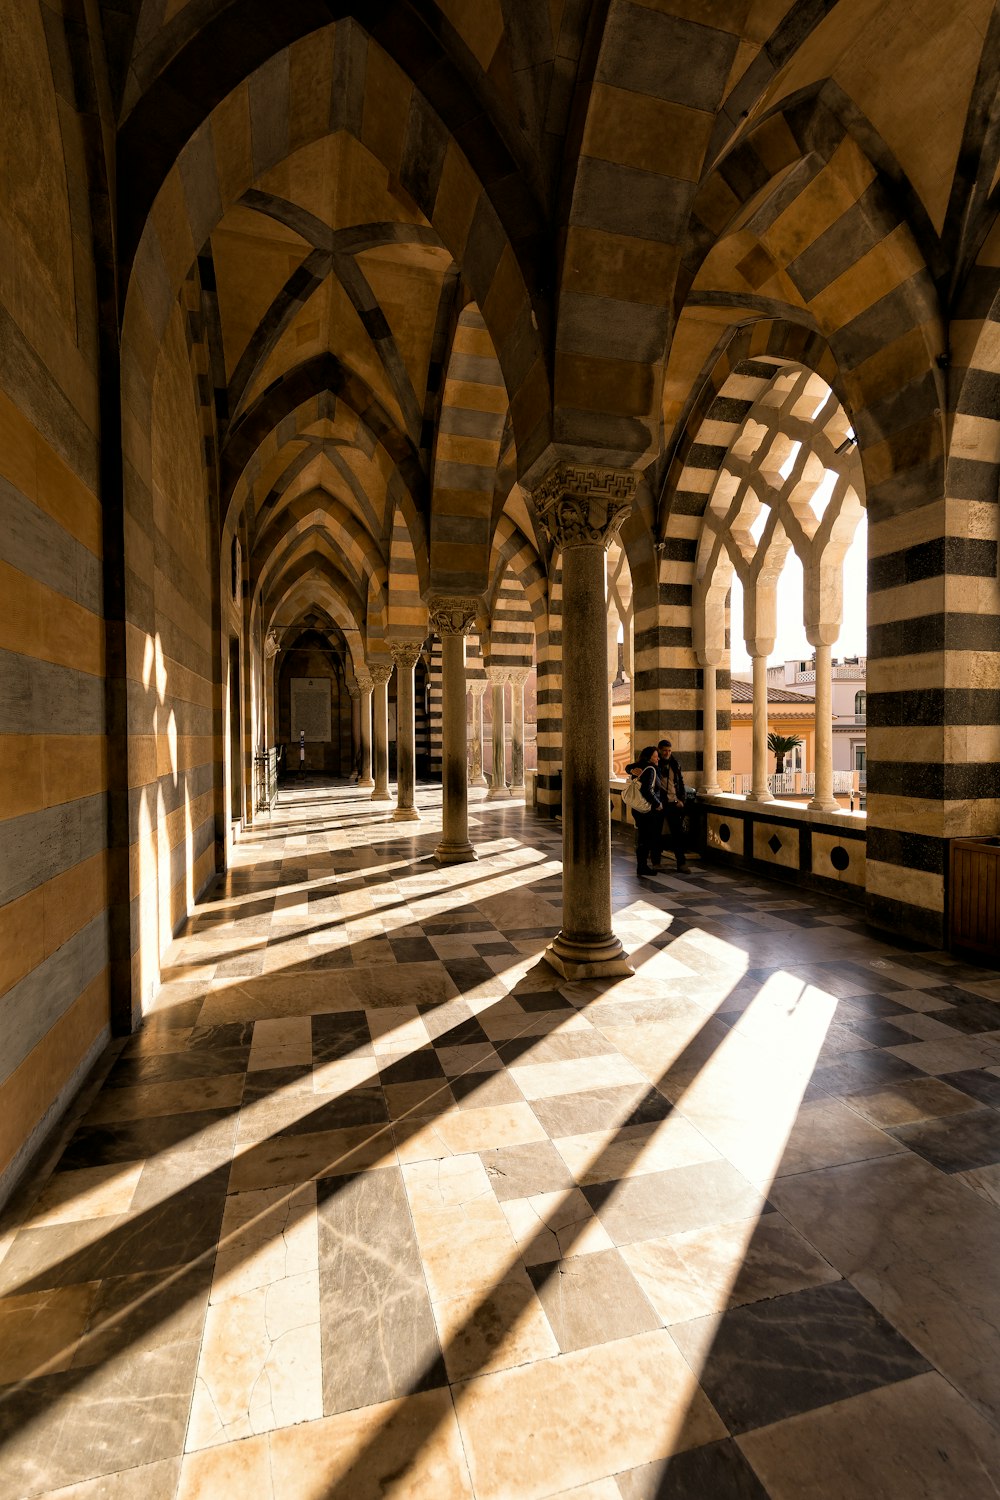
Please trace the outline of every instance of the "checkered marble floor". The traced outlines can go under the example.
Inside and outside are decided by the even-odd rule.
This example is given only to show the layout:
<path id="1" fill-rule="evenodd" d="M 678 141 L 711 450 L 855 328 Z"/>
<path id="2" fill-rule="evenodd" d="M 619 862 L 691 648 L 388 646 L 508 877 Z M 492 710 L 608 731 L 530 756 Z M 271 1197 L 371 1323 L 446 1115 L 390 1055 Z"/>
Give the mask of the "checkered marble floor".
<path id="1" fill-rule="evenodd" d="M 283 795 L 171 950 L 165 984 L 141 1034 L 117 1046 L 65 1130 L 50 1173 L 22 1193 L 0 1235 L 0 1496 L 94 1500 L 453 1500 L 660 1500 L 921 1500 L 996 1500 L 1000 1470 L 1000 976 L 873 938 L 850 907 L 696 864 L 692 876 L 638 881 L 627 844 L 614 851 L 615 925 L 637 969 L 629 980 L 566 984 L 540 958 L 560 919 L 559 830 L 512 806 L 474 802 L 469 815 L 480 862 L 441 872 L 429 860 L 440 829 L 440 791 L 420 789 L 421 823 L 402 826 L 352 786 L 307 784 Z"/>

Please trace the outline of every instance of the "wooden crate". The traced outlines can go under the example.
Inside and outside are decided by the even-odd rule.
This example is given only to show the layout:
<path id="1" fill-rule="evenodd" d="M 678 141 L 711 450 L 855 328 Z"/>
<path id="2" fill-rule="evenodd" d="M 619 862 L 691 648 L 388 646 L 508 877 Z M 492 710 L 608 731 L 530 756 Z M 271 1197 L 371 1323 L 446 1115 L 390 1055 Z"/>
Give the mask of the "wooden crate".
<path id="1" fill-rule="evenodd" d="M 1000 837 L 952 840 L 950 848 L 950 947 L 967 953 L 993 966 L 1000 966 Z"/>

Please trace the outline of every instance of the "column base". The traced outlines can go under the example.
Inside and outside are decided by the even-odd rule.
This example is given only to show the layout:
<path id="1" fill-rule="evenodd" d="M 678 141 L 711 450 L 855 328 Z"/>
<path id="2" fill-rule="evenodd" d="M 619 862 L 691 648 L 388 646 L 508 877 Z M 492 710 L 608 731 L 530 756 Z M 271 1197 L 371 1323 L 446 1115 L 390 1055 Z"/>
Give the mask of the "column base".
<path id="1" fill-rule="evenodd" d="M 420 815 L 415 807 L 403 807 L 397 806 L 394 810 L 392 816 L 393 821 L 416 821 L 420 820 Z"/>
<path id="2" fill-rule="evenodd" d="M 485 788 L 490 785 L 484 775 L 480 775 L 469 780 L 469 787 L 480 788 Z"/>
<path id="3" fill-rule="evenodd" d="M 569 938 L 561 931 L 549 946 L 544 950 L 543 957 L 566 980 L 606 977 L 629 977 L 635 974 L 618 938 L 612 933 L 607 938 L 584 943 Z"/>
<path id="4" fill-rule="evenodd" d="M 442 841 L 435 850 L 433 857 L 436 863 L 440 865 L 449 865 L 477 861 L 479 856 L 473 846 L 467 841 L 463 843 L 455 843 Z"/>
<path id="5" fill-rule="evenodd" d="M 370 801 L 392 801 L 392 796 L 388 789 L 381 789 L 377 788 L 372 792 Z"/>
<path id="6" fill-rule="evenodd" d="M 509 791 L 512 798 L 523 798 L 525 794 L 525 784 L 511 784 Z"/>
<path id="7" fill-rule="evenodd" d="M 773 802 L 776 798 L 768 791 L 761 793 L 751 790 L 747 797 L 747 800 L 763 804 Z"/>
<path id="8" fill-rule="evenodd" d="M 806 803 L 807 810 L 812 810 L 820 812 L 840 812 L 844 810 L 840 804 L 835 798 L 831 798 L 829 801 L 821 799 L 815 798 Z"/>
<path id="9" fill-rule="evenodd" d="M 486 800 L 502 800 L 509 799 L 511 794 L 510 789 L 505 785 L 501 786 L 503 787 L 490 785 Z"/>
<path id="10" fill-rule="evenodd" d="M 718 784 L 710 786 L 702 786 L 697 789 L 697 796 L 704 797 L 715 795 L 721 793 L 721 788 Z"/>
<path id="11" fill-rule="evenodd" d="M 359 788 L 373 788 L 375 784 L 373 778 L 369 777 L 368 779 L 360 778 L 356 784 Z"/>

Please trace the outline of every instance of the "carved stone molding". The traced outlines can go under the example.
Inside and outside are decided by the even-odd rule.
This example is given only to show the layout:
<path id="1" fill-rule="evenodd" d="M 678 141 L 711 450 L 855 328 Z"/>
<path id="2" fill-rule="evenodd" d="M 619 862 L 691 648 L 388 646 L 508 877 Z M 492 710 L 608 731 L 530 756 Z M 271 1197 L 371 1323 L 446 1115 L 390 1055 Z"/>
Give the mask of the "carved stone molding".
<path id="1" fill-rule="evenodd" d="M 437 634 L 468 635 L 475 629 L 477 614 L 481 601 L 477 596 L 434 596 L 427 601 L 430 627 Z"/>
<path id="2" fill-rule="evenodd" d="M 392 674 L 393 669 L 392 665 L 380 663 L 368 663 L 368 671 L 374 685 L 381 686 L 385 686 L 388 682 Z"/>
<path id="3" fill-rule="evenodd" d="M 535 489 L 533 495 L 536 514 L 540 527 L 557 548 L 584 545 L 608 545 L 615 536 L 632 506 L 640 477 L 637 471 L 582 466 L 560 463 L 554 466 Z"/>
<path id="4" fill-rule="evenodd" d="M 420 658 L 422 649 L 422 643 L 410 641 L 390 640 L 388 644 L 397 670 L 412 670 Z"/>
<path id="5" fill-rule="evenodd" d="M 278 653 L 280 649 L 280 643 L 278 635 L 275 630 L 270 630 L 266 636 L 264 646 L 264 655 L 267 660 L 273 659 Z"/>
<path id="6" fill-rule="evenodd" d="M 373 681 L 371 676 L 366 673 L 359 672 L 355 674 L 360 694 L 365 695 L 371 693 L 373 686 Z"/>

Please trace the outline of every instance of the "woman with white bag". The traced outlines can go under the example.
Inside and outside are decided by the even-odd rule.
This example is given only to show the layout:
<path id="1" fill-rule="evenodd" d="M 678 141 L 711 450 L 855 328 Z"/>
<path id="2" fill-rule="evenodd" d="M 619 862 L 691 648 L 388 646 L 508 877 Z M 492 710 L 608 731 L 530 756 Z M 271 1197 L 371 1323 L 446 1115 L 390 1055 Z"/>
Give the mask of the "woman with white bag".
<path id="1" fill-rule="evenodd" d="M 629 809 L 636 826 L 637 877 L 647 877 L 653 875 L 660 862 L 662 841 L 663 813 L 657 770 L 658 753 L 656 747 L 650 746 L 641 751 L 639 761 L 625 767 L 629 779 L 622 793 L 622 800 Z"/>

